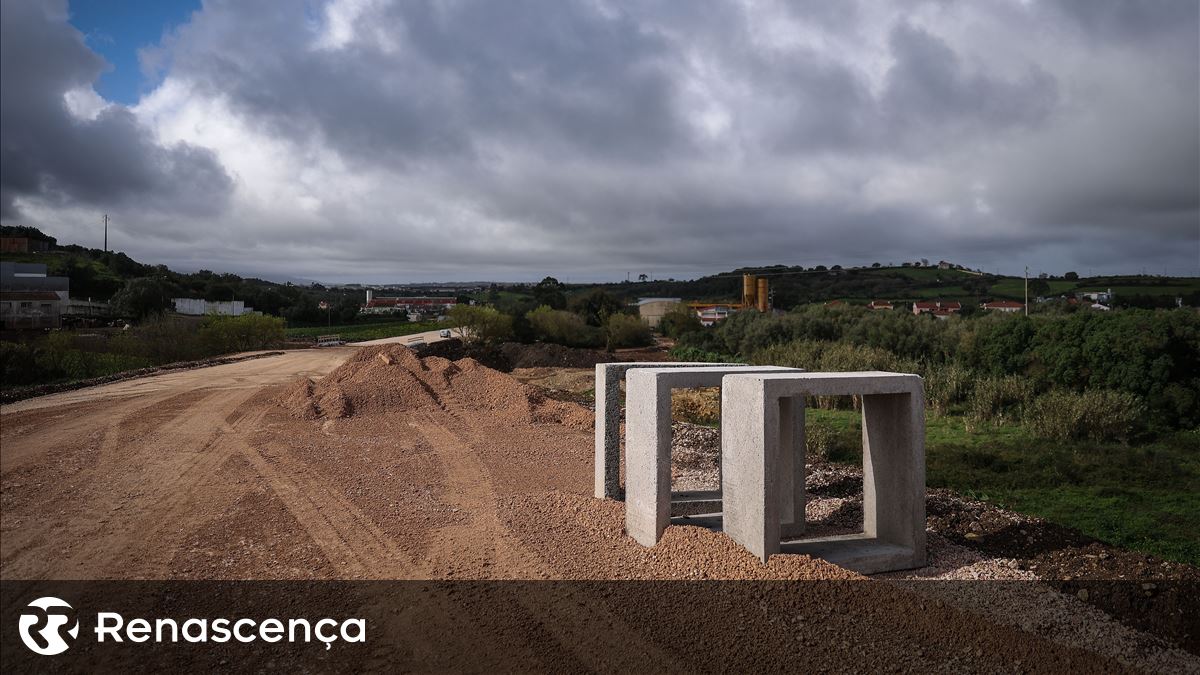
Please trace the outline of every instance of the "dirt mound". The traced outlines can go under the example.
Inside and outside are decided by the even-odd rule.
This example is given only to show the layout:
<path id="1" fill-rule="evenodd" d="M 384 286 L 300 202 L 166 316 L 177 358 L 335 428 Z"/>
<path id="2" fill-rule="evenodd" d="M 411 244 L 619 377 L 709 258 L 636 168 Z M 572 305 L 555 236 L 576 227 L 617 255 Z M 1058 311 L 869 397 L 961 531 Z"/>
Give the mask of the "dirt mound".
<path id="1" fill-rule="evenodd" d="M 339 418 L 397 410 L 417 410 L 440 406 L 437 399 L 423 382 L 414 375 L 413 370 L 421 368 L 421 360 L 407 348 L 399 345 L 384 345 L 361 350 L 317 383 L 303 379 L 293 386 L 283 403 L 295 416 L 305 419 L 313 419 L 318 417 Z"/>
<path id="2" fill-rule="evenodd" d="M 402 345 L 383 345 L 363 349 L 319 382 L 303 379 L 295 383 L 280 401 L 295 416 L 302 419 L 333 418 L 380 414 L 400 411 L 465 410 L 495 414 L 512 423 L 555 423 L 580 428 L 589 428 L 593 422 L 593 414 L 582 406 L 549 399 L 536 388 L 524 384 L 471 358 L 462 358 L 455 361 L 439 356 L 423 357 Z"/>
<path id="3" fill-rule="evenodd" d="M 521 383 L 510 376 L 487 367 L 468 357 L 454 362 L 455 369 L 448 373 L 448 384 L 455 399 L 465 407 L 477 411 L 493 412 L 513 421 L 528 423 L 557 423 L 579 428 L 589 428 L 594 422 L 593 412 L 577 404 L 550 399 L 538 388 Z"/>

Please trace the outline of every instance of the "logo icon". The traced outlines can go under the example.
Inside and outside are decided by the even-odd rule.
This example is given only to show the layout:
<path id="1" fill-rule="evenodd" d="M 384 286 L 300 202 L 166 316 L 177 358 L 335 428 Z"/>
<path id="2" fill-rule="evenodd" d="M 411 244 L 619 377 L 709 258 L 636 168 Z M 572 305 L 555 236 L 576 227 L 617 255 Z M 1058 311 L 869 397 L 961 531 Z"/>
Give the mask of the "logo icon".
<path id="1" fill-rule="evenodd" d="M 38 654 L 45 655 L 55 655 L 66 651 L 79 633 L 79 623 L 74 610 L 67 602 L 57 598 L 48 596 L 39 598 L 31 602 L 19 618 L 19 631 L 21 639 L 28 648 Z"/>

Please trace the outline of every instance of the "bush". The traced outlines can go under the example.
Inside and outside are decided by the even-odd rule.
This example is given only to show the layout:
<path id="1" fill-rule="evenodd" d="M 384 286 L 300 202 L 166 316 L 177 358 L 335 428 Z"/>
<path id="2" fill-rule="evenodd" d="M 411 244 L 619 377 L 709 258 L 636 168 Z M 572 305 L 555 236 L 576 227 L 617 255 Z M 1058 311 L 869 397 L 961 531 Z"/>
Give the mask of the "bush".
<path id="1" fill-rule="evenodd" d="M 450 325 L 458 330 L 464 341 L 470 343 L 491 343 L 503 341 L 510 338 L 513 333 L 513 318 L 491 307 L 458 304 L 450 310 L 448 317 Z"/>
<path id="2" fill-rule="evenodd" d="M 1029 407 L 1026 417 L 1027 423 L 1038 436 L 1049 439 L 1062 441 L 1080 439 L 1095 441 L 1108 441 L 1115 440 L 1126 442 L 1130 436 L 1142 423 L 1145 413 L 1145 407 L 1137 397 L 1129 393 L 1106 390 L 1089 390 L 1081 393 L 1062 390 L 1053 390 L 1037 398 Z"/>
<path id="3" fill-rule="evenodd" d="M 525 315 L 533 330 L 535 337 L 542 340 L 570 347 L 597 347 L 601 345 L 604 338 L 600 329 L 588 325 L 580 315 L 569 311 L 553 309 L 549 306 L 543 305 Z"/>
<path id="4" fill-rule="evenodd" d="M 270 348 L 279 345 L 285 340 L 284 319 L 262 315 L 250 314 L 236 317 L 226 316 L 206 316 L 199 327 L 199 338 L 207 353 L 213 355 Z"/>
<path id="5" fill-rule="evenodd" d="M 679 304 L 666 313 L 660 320 L 658 326 L 659 331 L 665 336 L 674 339 L 678 339 L 688 333 L 704 331 L 704 327 L 694 311 L 686 305 Z"/>
<path id="6" fill-rule="evenodd" d="M 68 332 L 53 333 L 45 340 L 37 344 L 0 343 L 0 372 L 4 386 L 18 386 L 42 384 L 58 381 L 88 379 L 151 366 L 149 359 L 119 354 L 90 352 L 73 348 L 74 336 Z"/>
<path id="7" fill-rule="evenodd" d="M 680 389 L 672 393 L 671 404 L 673 420 L 705 425 L 715 425 L 720 423 L 720 388 Z"/>
<path id="8" fill-rule="evenodd" d="M 967 400 L 966 423 L 968 430 L 972 431 L 985 425 L 998 426 L 1021 419 L 1024 408 L 1031 402 L 1034 392 L 1034 387 L 1028 378 L 1013 375 L 1002 377 L 989 377 L 978 380 Z"/>
<path id="9" fill-rule="evenodd" d="M 678 361 L 689 362 L 729 363 L 737 361 L 734 358 L 728 355 L 692 347 L 677 346 L 670 351 L 671 357 Z"/>
<path id="10" fill-rule="evenodd" d="M 626 314 L 614 314 L 609 316 L 605 324 L 605 330 L 607 341 L 607 345 L 609 349 L 625 347 L 640 347 L 653 344 L 654 340 L 650 327 L 638 317 Z"/>
<path id="11" fill-rule="evenodd" d="M 972 392 L 976 376 L 971 370 L 957 364 L 936 365 L 925 368 L 925 393 L 927 406 L 940 416 L 950 412 L 951 408 L 968 400 Z"/>
<path id="12" fill-rule="evenodd" d="M 177 317 L 157 316 L 149 319 L 138 326 L 113 337 L 109 344 L 110 350 L 116 353 L 144 358 L 158 364 L 199 359 L 208 355 L 199 335 L 198 322 L 194 319 Z"/>
<path id="13" fill-rule="evenodd" d="M 840 435 L 836 428 L 827 422 L 816 420 L 806 425 L 805 430 L 806 459 L 810 461 L 826 461 L 833 452 L 839 448 L 840 442 Z"/>

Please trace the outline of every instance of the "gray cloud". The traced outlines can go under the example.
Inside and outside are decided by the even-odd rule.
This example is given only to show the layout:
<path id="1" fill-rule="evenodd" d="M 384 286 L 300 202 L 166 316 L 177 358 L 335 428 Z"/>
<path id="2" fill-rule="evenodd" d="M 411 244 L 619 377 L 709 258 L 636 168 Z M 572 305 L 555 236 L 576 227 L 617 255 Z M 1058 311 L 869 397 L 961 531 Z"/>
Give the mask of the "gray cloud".
<path id="1" fill-rule="evenodd" d="M 134 204 L 140 209 L 189 214 L 215 214 L 232 188 L 232 183 L 211 151 L 182 143 L 166 148 L 156 143 L 150 130 L 142 126 L 128 109 L 115 105 L 107 106 L 92 119 L 79 119 L 68 110 L 64 94 L 90 86 L 106 67 L 105 61 L 85 45 L 80 34 L 66 23 L 66 3 L 13 1 L 4 3 L 0 43 L 4 93 L 0 107 L 4 121 L 0 129 L 0 213 L 6 218 L 18 217 L 15 200 L 25 196 L 57 203 L 105 205 Z"/>
<path id="2" fill-rule="evenodd" d="M 145 199 L 152 214 L 130 209 L 123 224 L 147 259 L 181 265 L 347 280 L 452 277 L 540 278 L 546 272 L 581 278 L 617 278 L 632 267 L 680 275 L 769 262 L 842 263 L 938 258 L 1012 272 L 1027 263 L 1051 272 L 1100 264 L 1113 271 L 1200 272 L 1200 63 L 1195 2 L 868 3 L 586 2 L 350 2 L 270 4 L 212 0 L 143 59 L 162 68 L 163 85 L 130 111 L 115 106 L 88 123 L 66 116 L 61 93 L 92 81 L 103 65 L 67 28 L 41 76 L 4 84 L 7 107 L 11 91 L 42 95 L 32 117 L 52 120 L 78 152 L 68 154 L 13 142 L 38 125 L 4 118 L 4 194 L 36 195 L 47 218 L 114 193 Z M 196 214 L 216 203 L 221 209 L 197 228 Z M 145 131 L 148 126 L 176 145 L 158 146 Z M 103 171 L 113 155 L 126 160 L 121 172 Z"/>

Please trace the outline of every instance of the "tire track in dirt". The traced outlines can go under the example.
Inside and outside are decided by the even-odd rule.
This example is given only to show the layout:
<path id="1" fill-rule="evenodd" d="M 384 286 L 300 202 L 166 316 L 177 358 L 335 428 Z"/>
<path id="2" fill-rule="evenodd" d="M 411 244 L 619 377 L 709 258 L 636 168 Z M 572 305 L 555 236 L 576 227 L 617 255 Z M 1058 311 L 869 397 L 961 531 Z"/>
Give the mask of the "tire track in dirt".
<path id="1" fill-rule="evenodd" d="M 480 450 L 496 440 L 488 437 L 480 420 L 493 415 L 469 409 L 454 393 L 452 385 L 443 377 L 421 377 L 435 374 L 427 370 L 416 373 L 433 396 L 440 409 L 414 415 L 410 423 L 441 456 L 446 472 L 446 496 L 471 516 L 466 523 L 441 528 L 435 533 L 426 564 L 431 577 L 483 579 L 499 578 L 520 579 L 551 578 L 555 573 L 505 525 L 498 512 L 496 489 Z M 536 598 L 518 590 L 509 594 L 508 610 L 515 621 L 538 626 L 545 634 L 539 637 L 553 641 L 562 654 L 572 654 L 580 663 L 609 663 L 618 671 L 635 671 L 655 662 L 665 673 L 673 659 L 657 645 L 644 639 L 642 631 L 624 623 L 605 608 L 591 603 L 590 612 L 582 616 L 577 610 L 587 599 L 564 586 L 558 594 L 541 594 Z M 527 644 L 534 654 L 547 652 L 548 644 Z M 594 629 L 596 620 L 602 621 L 609 629 L 598 634 Z M 557 619 L 550 624 L 539 620 L 550 615 Z M 504 421 L 495 419 L 497 427 Z"/>
<path id="2" fill-rule="evenodd" d="M 336 568 L 340 578 L 372 579 L 416 578 L 417 565 L 372 519 L 348 500 L 339 489 L 306 464 L 293 458 L 289 452 L 270 443 L 253 443 L 231 427 L 224 425 L 227 436 L 316 543 Z"/>
<path id="3" fill-rule="evenodd" d="M 210 392 L 180 415 L 169 416 L 169 422 L 157 424 L 140 452 L 115 458 L 108 472 L 115 480 L 93 479 L 95 497 L 87 502 L 84 517 L 74 519 L 59 536 L 81 544 L 63 553 L 60 562 L 69 577 L 88 578 L 128 577 L 157 578 L 165 573 L 180 541 L 212 511 L 221 509 L 237 496 L 238 487 L 214 484 L 211 480 L 233 453 L 220 423 L 229 412 L 241 406 L 248 397 L 244 392 Z"/>

